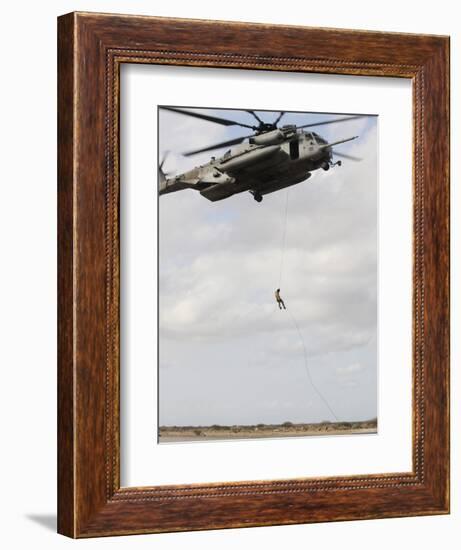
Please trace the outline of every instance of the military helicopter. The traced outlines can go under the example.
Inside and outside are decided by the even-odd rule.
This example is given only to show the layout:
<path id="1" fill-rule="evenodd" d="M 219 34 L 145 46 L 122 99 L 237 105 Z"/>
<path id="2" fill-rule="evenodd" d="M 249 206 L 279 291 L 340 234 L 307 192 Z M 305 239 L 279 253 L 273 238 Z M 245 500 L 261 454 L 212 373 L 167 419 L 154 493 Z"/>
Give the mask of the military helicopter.
<path id="1" fill-rule="evenodd" d="M 165 156 L 159 166 L 159 195 L 190 189 L 198 191 L 202 196 L 211 201 L 219 201 L 243 192 L 249 192 L 258 203 L 263 200 L 263 196 L 302 182 L 308 179 L 313 171 L 319 169 L 328 170 L 332 167 L 341 165 L 341 160 L 333 162 L 333 155 L 357 161 L 362 159 L 333 151 L 333 147 L 357 139 L 357 135 L 329 143 L 319 135 L 308 128 L 344 122 L 366 117 L 368 115 L 354 115 L 297 126 L 290 124 L 278 127 L 285 112 L 281 110 L 274 122 L 265 122 L 252 110 L 241 111 L 249 114 L 256 120 L 256 124 L 246 124 L 229 119 L 169 106 L 161 106 L 164 110 L 226 126 L 238 126 L 251 129 L 252 134 L 228 140 L 183 153 L 184 157 L 236 145 L 218 158 L 212 156 L 209 162 L 178 175 L 169 178 L 163 170 Z"/>

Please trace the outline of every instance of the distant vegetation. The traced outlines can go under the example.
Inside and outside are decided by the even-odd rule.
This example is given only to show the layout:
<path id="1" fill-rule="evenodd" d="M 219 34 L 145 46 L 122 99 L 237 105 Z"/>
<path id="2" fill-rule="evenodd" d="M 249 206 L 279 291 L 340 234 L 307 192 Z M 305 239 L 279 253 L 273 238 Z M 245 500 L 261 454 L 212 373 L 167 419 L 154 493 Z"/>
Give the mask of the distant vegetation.
<path id="1" fill-rule="evenodd" d="M 159 431 L 160 440 L 199 440 L 214 439 L 264 437 L 295 436 L 332 434 L 375 433 L 377 429 L 377 418 L 365 421 L 351 421 L 337 422 L 325 421 L 318 423 L 294 423 L 290 421 L 286 421 L 281 424 L 265 424 L 261 423 L 254 425 L 219 425 L 215 424 L 211 426 L 160 426 Z"/>

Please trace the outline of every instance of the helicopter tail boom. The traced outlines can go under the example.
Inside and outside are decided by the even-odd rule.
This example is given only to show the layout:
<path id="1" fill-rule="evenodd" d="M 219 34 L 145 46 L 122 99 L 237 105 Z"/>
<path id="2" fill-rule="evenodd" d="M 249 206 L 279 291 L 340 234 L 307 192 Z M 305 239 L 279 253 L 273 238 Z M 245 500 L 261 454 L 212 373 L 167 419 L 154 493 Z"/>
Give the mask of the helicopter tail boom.
<path id="1" fill-rule="evenodd" d="M 159 195 L 162 195 L 194 187 L 194 185 L 174 178 L 168 180 L 163 173 L 159 170 Z"/>

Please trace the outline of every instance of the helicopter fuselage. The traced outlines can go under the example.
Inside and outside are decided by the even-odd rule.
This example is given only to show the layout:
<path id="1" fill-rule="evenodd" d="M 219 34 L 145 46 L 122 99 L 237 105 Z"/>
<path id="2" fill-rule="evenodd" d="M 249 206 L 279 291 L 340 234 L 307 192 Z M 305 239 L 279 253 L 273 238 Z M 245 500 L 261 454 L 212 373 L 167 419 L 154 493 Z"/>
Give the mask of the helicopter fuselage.
<path id="1" fill-rule="evenodd" d="M 293 126 L 285 126 L 269 132 L 258 134 L 250 138 L 248 142 L 237 145 L 219 157 L 212 157 L 209 162 L 169 179 L 160 174 L 160 195 L 186 189 L 196 190 L 204 197 L 211 201 L 219 201 L 236 194 L 249 191 L 259 203 L 265 195 L 296 184 L 308 179 L 313 171 L 319 169 L 327 169 L 341 162 L 332 163 L 332 146 L 355 138 L 350 138 L 330 144 L 315 132 L 299 131 Z"/>

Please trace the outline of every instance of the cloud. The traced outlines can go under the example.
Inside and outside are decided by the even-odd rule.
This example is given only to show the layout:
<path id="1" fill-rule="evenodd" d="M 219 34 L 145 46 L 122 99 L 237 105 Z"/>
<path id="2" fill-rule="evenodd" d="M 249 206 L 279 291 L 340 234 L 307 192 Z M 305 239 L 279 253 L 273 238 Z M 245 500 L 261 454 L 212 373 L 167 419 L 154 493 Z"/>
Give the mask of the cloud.
<path id="1" fill-rule="evenodd" d="M 337 367 L 336 371 L 339 375 L 343 375 L 347 376 L 348 375 L 357 373 L 363 370 L 364 366 L 362 364 L 358 363 L 354 363 L 349 365 Z"/>

